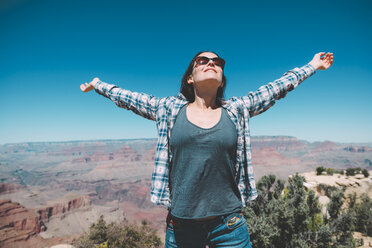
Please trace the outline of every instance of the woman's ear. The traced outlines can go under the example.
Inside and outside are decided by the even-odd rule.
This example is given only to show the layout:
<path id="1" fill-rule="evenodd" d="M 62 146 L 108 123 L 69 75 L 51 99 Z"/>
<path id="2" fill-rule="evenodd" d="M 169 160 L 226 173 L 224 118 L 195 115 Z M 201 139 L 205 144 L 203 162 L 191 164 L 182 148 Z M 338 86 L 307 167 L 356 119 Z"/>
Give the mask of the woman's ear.
<path id="1" fill-rule="evenodd" d="M 189 75 L 187 82 L 189 84 L 193 84 L 194 83 L 192 75 Z"/>

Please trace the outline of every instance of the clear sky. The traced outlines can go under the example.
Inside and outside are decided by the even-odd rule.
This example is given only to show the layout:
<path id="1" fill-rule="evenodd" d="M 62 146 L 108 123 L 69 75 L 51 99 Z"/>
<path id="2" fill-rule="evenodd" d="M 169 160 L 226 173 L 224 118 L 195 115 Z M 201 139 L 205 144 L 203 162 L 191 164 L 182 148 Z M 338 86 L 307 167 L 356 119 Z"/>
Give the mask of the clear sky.
<path id="1" fill-rule="evenodd" d="M 317 52 L 334 52 L 334 64 L 328 71 L 319 71 L 263 114 L 251 119 L 251 135 L 288 135 L 309 141 L 372 142 L 372 51 L 372 0 L 360 1 L 218 1 L 146 1 L 0 0 L 0 144 L 17 142 L 139 138 L 155 138 L 157 134 L 154 122 L 142 118 L 126 110 L 118 108 L 115 104 L 95 92 L 81 93 L 79 85 L 98 77 L 103 81 L 134 91 L 143 92 L 161 97 L 178 94 L 180 87 L 180 80 L 194 54 L 201 50 L 213 50 L 226 60 L 225 74 L 228 80 L 225 97 L 240 96 L 282 76 L 287 70 L 307 64 Z"/>

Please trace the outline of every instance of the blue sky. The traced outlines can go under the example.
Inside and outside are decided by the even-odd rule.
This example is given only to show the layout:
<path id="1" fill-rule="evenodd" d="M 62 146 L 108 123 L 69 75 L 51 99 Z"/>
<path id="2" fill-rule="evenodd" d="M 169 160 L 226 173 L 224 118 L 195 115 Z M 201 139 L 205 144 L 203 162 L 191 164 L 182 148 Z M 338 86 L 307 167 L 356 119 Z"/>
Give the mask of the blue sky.
<path id="1" fill-rule="evenodd" d="M 288 135 L 309 141 L 372 142 L 371 122 L 372 56 L 372 1 L 164 1 L 76 1 L 0 0 L 0 144 L 17 142 L 139 138 L 151 138 L 157 135 L 155 123 L 119 108 L 110 101 L 94 92 L 82 93 L 78 86 L 96 77 L 130 90 L 143 92 L 162 97 L 179 93 L 181 77 L 194 54 L 201 50 L 213 50 L 226 60 L 225 74 L 228 80 L 225 98 L 242 95 L 280 77 L 288 70 L 307 64 L 317 52 L 334 52 L 334 64 L 328 71 L 319 71 L 267 111 L 251 120 L 251 135 Z"/>

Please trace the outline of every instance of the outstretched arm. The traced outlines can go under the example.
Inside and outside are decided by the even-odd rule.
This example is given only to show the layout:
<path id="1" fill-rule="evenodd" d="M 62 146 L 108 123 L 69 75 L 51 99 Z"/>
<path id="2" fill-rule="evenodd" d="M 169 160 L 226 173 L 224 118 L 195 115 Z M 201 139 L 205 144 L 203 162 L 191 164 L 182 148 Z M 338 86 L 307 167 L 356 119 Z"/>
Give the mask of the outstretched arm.
<path id="1" fill-rule="evenodd" d="M 332 65 L 333 61 L 333 53 L 328 53 L 325 55 L 324 54 L 326 53 L 322 52 L 314 55 L 313 59 L 306 65 L 300 68 L 295 68 L 287 72 L 280 78 L 261 87 L 255 92 L 251 92 L 247 95 L 242 97 L 243 102 L 245 106 L 248 110 L 251 117 L 259 114 L 265 111 L 269 108 L 275 104 L 275 101 L 285 97 L 287 93 L 295 88 L 302 82 L 307 78 L 315 74 L 316 70 L 326 70 Z M 323 57 L 320 56 L 324 55 Z"/>
<path id="2" fill-rule="evenodd" d="M 89 83 L 85 83 L 80 85 L 80 89 L 84 92 L 88 92 L 94 89 L 98 93 L 110 99 L 118 106 L 122 108 L 130 110 L 139 115 L 151 120 L 156 120 L 156 113 L 159 102 L 159 99 L 153 96 L 147 94 L 134 92 L 128 91 L 130 90 L 121 89 L 114 85 L 105 83 L 99 80 L 99 78 L 95 78 Z"/>

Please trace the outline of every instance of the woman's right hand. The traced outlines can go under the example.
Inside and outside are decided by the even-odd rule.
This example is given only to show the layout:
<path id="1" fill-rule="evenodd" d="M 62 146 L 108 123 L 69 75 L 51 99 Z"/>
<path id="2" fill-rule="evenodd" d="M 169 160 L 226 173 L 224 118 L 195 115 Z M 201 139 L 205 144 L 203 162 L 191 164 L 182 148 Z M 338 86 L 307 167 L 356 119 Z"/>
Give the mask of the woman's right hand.
<path id="1" fill-rule="evenodd" d="M 326 55 L 325 52 L 322 52 L 315 54 L 312 60 L 308 64 L 312 65 L 316 70 L 324 70 L 329 69 L 333 62 L 333 53 L 329 53 L 329 51 Z M 320 57 L 323 56 L 322 58 Z"/>
<path id="2" fill-rule="evenodd" d="M 89 83 L 81 84 L 80 87 L 81 91 L 86 92 L 88 92 L 92 90 L 93 88 L 94 90 L 94 87 L 97 81 L 99 81 L 99 78 L 95 77 L 97 78 L 95 78 Z"/>

